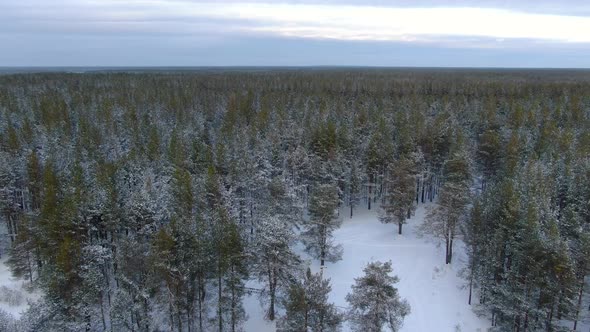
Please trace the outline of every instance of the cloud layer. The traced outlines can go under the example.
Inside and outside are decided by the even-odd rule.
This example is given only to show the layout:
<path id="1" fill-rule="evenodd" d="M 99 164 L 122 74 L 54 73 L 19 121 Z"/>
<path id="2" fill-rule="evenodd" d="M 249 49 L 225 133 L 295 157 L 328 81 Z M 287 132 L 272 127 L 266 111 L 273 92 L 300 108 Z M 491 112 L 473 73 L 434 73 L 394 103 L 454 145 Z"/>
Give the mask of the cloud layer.
<path id="1" fill-rule="evenodd" d="M 388 2 L 322 1 L 293 1 L 287 3 L 223 1 L 209 2 L 182 0 L 85 0 L 80 1 L 68 0 L 55 1 L 23 0 L 16 2 L 0 0 L 0 41 L 28 40 L 39 43 L 40 39 L 64 43 L 68 40 L 100 41 L 94 47 L 120 47 L 123 39 L 140 47 L 151 42 L 170 47 L 180 53 L 188 51 L 182 42 L 196 44 L 187 53 L 208 47 L 216 47 L 240 39 L 297 40 L 301 43 L 321 41 L 332 41 L 346 43 L 394 43 L 398 45 L 464 49 L 495 49 L 516 51 L 557 52 L 567 51 L 586 52 L 590 49 L 590 7 L 583 3 L 572 3 L 557 7 L 546 1 L 537 2 L 537 11 L 527 11 L 527 2 L 518 2 L 519 7 L 507 7 L 504 2 L 449 2 L 442 7 L 439 2 L 399 1 L 392 5 Z M 93 47 L 89 45 L 78 45 L 83 48 Z M 71 45 L 63 45 L 66 50 Z M 0 54 L 0 67 L 3 58 Z"/>

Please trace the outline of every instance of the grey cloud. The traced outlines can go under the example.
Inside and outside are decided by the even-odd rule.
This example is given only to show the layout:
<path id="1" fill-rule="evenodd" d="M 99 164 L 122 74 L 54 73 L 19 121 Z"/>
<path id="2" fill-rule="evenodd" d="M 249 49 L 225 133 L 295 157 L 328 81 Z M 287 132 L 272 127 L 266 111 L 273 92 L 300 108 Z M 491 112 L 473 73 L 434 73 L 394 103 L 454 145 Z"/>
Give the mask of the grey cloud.
<path id="1" fill-rule="evenodd" d="M 504 39 L 426 34 L 415 37 L 412 42 L 394 41 L 345 41 L 277 35 L 271 23 L 254 19 L 230 17 L 211 17 L 193 12 L 188 13 L 178 9 L 184 4 L 207 2 L 185 0 L 167 1 L 57 1 L 23 0 L 14 3 L 0 0 L 0 43 L 5 46 L 0 54 L 0 65 L 57 65 L 61 66 L 126 65 L 177 65 L 181 66 L 202 65 L 361 65 L 398 66 L 469 66 L 590 67 L 590 60 L 585 56 L 590 48 L 588 44 L 574 44 L 532 39 Z M 555 5 L 553 1 L 541 0 L 537 2 L 527 1 L 491 1 L 446 1 L 444 7 L 472 6 L 511 9 L 520 11 L 589 16 L 590 6 L 580 0 Z M 441 7 L 440 1 L 366 1 L 292 0 L 296 4 L 359 5 L 413 7 Z M 325 22 L 315 22 L 312 28 L 325 28 L 330 26 Z M 218 4 L 238 2 L 221 0 Z"/>

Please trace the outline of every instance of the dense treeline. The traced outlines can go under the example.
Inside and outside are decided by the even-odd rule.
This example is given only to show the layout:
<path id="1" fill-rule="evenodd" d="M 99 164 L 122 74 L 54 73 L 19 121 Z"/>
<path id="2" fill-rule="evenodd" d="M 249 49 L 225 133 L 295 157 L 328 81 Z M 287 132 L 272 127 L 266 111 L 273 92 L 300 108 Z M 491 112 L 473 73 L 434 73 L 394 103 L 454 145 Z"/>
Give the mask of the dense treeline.
<path id="1" fill-rule="evenodd" d="M 336 211 L 352 216 L 358 205 L 380 210 L 380 221 L 396 224 L 398 233 L 417 205 L 435 200 L 422 229 L 446 243 L 446 264 L 453 261 L 453 241 L 461 237 L 467 245 L 470 259 L 466 281 L 477 296 L 465 300 L 476 303 L 498 331 L 554 331 L 564 324 L 569 327 L 589 312 L 582 305 L 590 268 L 590 73 L 581 71 L 322 70 L 292 71 L 53 74 L 0 75 L 0 202 L 10 244 L 10 265 L 13 273 L 41 287 L 45 296 L 19 322 L 21 330 L 156 331 L 239 331 L 246 317 L 242 303 L 248 280 L 258 280 L 268 316 L 284 331 L 337 330 L 343 317 L 326 302 L 330 284 L 302 268 L 301 258 L 291 250 L 295 241 L 302 241 L 309 254 L 323 263 L 343 258 L 331 235 L 343 218 Z M 356 313 L 355 326 L 370 326 Z"/>

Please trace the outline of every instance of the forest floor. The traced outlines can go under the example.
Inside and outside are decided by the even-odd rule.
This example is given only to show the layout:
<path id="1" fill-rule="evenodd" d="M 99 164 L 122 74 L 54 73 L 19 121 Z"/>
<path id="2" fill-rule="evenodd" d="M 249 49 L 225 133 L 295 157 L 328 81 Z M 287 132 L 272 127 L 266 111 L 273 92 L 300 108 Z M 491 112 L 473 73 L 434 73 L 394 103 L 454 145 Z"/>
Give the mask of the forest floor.
<path id="1" fill-rule="evenodd" d="M 397 224 L 383 224 L 379 222 L 377 210 L 367 210 L 365 206 L 355 209 L 353 218 L 348 217 L 350 210 L 344 209 L 340 212 L 343 219 L 342 225 L 334 234 L 334 242 L 343 245 L 343 260 L 335 263 L 328 263 L 324 271 L 325 277 L 330 278 L 332 287 L 330 299 L 343 313 L 347 307 L 345 297 L 350 291 L 355 278 L 362 275 L 364 266 L 371 261 L 392 261 L 394 272 L 401 279 L 396 286 L 402 298 L 406 299 L 411 306 L 411 314 L 405 318 L 401 331 L 485 332 L 491 323 L 484 317 L 478 317 L 473 310 L 475 306 L 468 306 L 468 283 L 459 275 L 468 262 L 463 243 L 459 239 L 455 242 L 453 262 L 448 265 L 444 265 L 444 247 L 440 246 L 437 240 L 428 235 L 420 236 L 417 230 L 424 219 L 427 205 L 420 204 L 414 216 L 403 226 L 403 235 L 397 235 Z M 5 255 L 0 261 L 0 309 L 18 318 L 21 312 L 27 309 L 29 300 L 36 300 L 39 296 L 38 292 L 29 293 L 26 289 L 27 282 L 13 277 L 5 263 L 7 256 Z M 275 324 L 264 320 L 264 309 L 260 304 L 257 294 L 252 294 L 245 297 L 244 305 L 249 318 L 244 327 L 245 332 L 275 332 Z M 304 252 L 301 245 L 295 249 L 309 264 L 313 272 L 319 272 L 319 261 L 310 259 Z M 579 330 L 587 331 L 590 326 L 588 320 L 579 324 Z M 257 282 L 248 282 L 249 287 L 258 288 Z M 349 332 L 349 327 L 345 324 L 343 330 Z M 477 304 L 477 293 L 472 298 Z M 570 326 L 571 322 L 565 322 L 564 326 Z"/>
<path id="2" fill-rule="evenodd" d="M 0 310 L 1 310 L 11 315 L 15 318 L 19 318 L 22 312 L 26 311 L 29 306 L 29 301 L 36 301 L 40 296 L 39 291 L 30 292 L 26 289 L 30 288 L 30 283 L 26 280 L 13 277 L 9 268 L 5 263 L 8 257 L 7 255 L 3 255 L 2 259 L 0 259 Z"/>
<path id="3" fill-rule="evenodd" d="M 478 317 L 473 310 L 476 307 L 468 305 L 468 283 L 459 275 L 466 265 L 467 259 L 462 241 L 455 241 L 453 263 L 448 265 L 444 264 L 445 249 L 436 240 L 427 235 L 421 237 L 417 231 L 418 227 L 424 220 L 427 205 L 420 204 L 415 214 L 403 227 L 403 234 L 399 236 L 397 224 L 382 224 L 378 219 L 377 211 L 359 207 L 354 213 L 353 219 L 349 217 L 349 210 L 342 209 L 343 224 L 334 234 L 334 242 L 343 246 L 343 259 L 335 263 L 328 263 L 323 275 L 331 280 L 332 290 L 330 298 L 342 311 L 346 311 L 347 303 L 344 298 L 350 291 L 356 277 L 362 276 L 365 265 L 372 261 L 392 261 L 393 271 L 400 279 L 397 287 L 401 297 L 406 299 L 411 306 L 411 314 L 405 318 L 401 331 L 410 331 L 467 332 L 486 331 L 490 324 L 489 320 L 483 317 Z M 264 312 L 260 305 L 256 295 L 249 295 L 245 302 L 246 310 L 250 317 L 244 330 L 262 332 L 275 330 L 274 325 L 263 320 Z M 319 272 L 319 261 L 310 259 L 312 271 Z M 309 258 L 299 246 L 298 250 L 304 258 Z M 477 303 L 477 297 L 474 293 L 474 303 Z M 343 330 L 348 331 L 349 327 L 345 325 Z"/>

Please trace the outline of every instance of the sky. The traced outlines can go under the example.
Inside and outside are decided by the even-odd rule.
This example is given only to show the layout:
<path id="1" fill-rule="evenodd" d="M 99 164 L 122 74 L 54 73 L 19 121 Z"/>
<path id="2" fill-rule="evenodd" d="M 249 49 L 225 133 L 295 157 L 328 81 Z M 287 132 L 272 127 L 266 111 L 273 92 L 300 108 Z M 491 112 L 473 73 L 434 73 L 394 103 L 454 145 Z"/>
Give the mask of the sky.
<path id="1" fill-rule="evenodd" d="M 505 0 L 455 1 L 313 0 L 257 1 L 220 0 L 216 1 L 177 0 L 0 0 L 0 67 L 21 66 L 326 66 L 510 67 L 590 68 L 590 1 Z"/>

